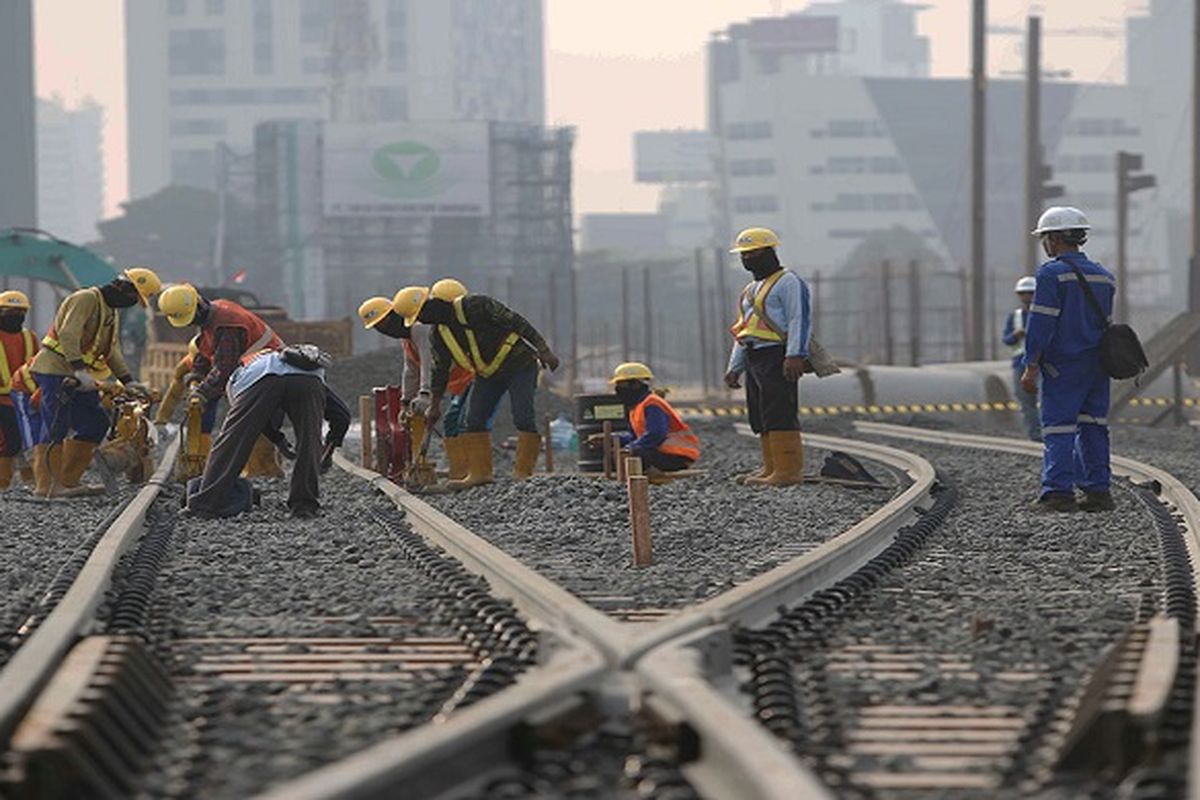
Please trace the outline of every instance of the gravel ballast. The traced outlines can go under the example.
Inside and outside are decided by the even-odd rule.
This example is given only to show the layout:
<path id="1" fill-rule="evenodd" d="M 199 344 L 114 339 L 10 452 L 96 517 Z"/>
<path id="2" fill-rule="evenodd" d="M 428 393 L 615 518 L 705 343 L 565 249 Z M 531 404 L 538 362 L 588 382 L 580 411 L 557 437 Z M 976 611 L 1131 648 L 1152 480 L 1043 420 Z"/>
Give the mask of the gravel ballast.
<path id="1" fill-rule="evenodd" d="M 1039 487 L 1039 464 L 1036 458 L 881 438 L 888 445 L 924 454 L 958 490 L 960 503 L 912 562 L 884 575 L 877 587 L 815 633 L 783 647 L 791 659 L 804 726 L 795 749 L 817 756 L 827 778 L 854 783 L 853 773 L 912 770 L 905 755 L 832 759 L 863 725 L 858 713 L 863 707 L 881 705 L 1008 706 L 1027 720 L 1065 712 L 1107 647 L 1115 642 L 1144 611 L 1161 601 L 1158 536 L 1148 513 L 1125 483 L 1114 485 L 1117 511 L 1105 514 L 1043 514 L 1030 507 Z M 1021 746 L 1015 773 L 1005 776 L 1003 788 L 971 793 L 963 790 L 921 793 L 921 797 L 1077 797 L 1081 786 L 1045 788 L 1031 794 L 1031 785 L 1018 783 L 1046 769 L 1039 736 Z M 869 662 L 910 659 L 917 678 L 888 677 Z M 909 797 L 913 794 L 880 789 L 872 797 Z M 1106 796 L 1103 787 L 1088 786 L 1098 796 Z"/>
<path id="2" fill-rule="evenodd" d="M 890 500 L 905 483 L 879 464 L 866 466 L 892 489 L 858 490 L 815 483 L 781 489 L 742 487 L 733 482 L 734 476 L 759 467 L 759 445 L 754 439 L 737 434 L 727 422 L 694 422 L 702 441 L 701 475 L 650 488 L 654 564 L 637 570 L 631 566 L 627 495 L 621 483 L 583 475 L 538 476 L 518 483 L 497 471 L 497 483 L 457 494 L 431 495 L 425 499 L 478 535 L 554 579 L 600 609 L 615 613 L 630 609 L 676 608 L 716 595 L 838 535 Z M 817 472 L 825 454 L 811 448 L 806 449 L 807 471 Z"/>

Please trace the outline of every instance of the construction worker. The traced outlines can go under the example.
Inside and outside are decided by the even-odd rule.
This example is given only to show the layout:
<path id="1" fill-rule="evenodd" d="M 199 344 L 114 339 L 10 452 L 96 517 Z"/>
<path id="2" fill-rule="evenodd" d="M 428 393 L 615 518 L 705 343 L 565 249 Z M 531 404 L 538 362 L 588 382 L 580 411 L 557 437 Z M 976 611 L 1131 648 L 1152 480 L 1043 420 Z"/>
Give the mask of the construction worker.
<path id="1" fill-rule="evenodd" d="M 663 474 L 689 469 L 700 457 L 699 439 L 666 400 L 652 390 L 650 383 L 654 377 L 648 366 L 639 362 L 627 362 L 616 366 L 610 382 L 626 410 L 631 430 L 620 434 L 622 445 L 627 447 L 631 454 L 641 458 L 652 481 Z M 604 437 L 595 433 L 591 438 Z"/>
<path id="2" fill-rule="evenodd" d="M 749 228 L 738 235 L 730 252 L 739 254 L 743 267 L 754 276 L 740 295 L 737 320 L 730 330 L 735 340 L 724 380 L 730 388 L 740 388 L 742 374 L 746 374 L 746 399 L 751 427 L 759 436 L 763 463 L 761 470 L 738 478 L 745 485 L 786 486 L 800 484 L 803 479 L 803 452 L 798 416 L 798 380 L 809 367 L 811 320 L 810 295 L 807 285 L 794 273 L 782 267 L 775 250 L 781 244 L 776 234 L 767 228 Z"/>
<path id="3" fill-rule="evenodd" d="M 410 327 L 418 321 L 437 326 L 433 344 L 432 396 L 427 414 L 428 424 L 433 425 L 441 418 L 443 398 L 446 394 L 453 364 L 475 373 L 468 398 L 465 431 L 462 436 L 469 471 L 463 479 L 449 481 L 449 488 L 457 490 L 488 483 L 494 480 L 489 425 L 503 395 L 508 392 L 518 438 L 513 477 L 521 480 L 533 474 L 541 444 L 536 422 L 534 399 L 540 365 L 555 371 L 560 362 L 540 334 L 525 318 L 493 298 L 482 295 L 463 295 L 451 301 L 431 296 L 430 290 L 423 287 L 407 287 L 395 295 L 393 309 Z"/>
<path id="4" fill-rule="evenodd" d="M 1030 394 L 1021 388 L 1021 379 L 1024 369 L 1025 338 L 1031 305 L 1036 287 L 1036 279 L 1030 275 L 1018 279 L 1015 289 L 1020 306 L 1008 314 L 1002 335 L 1002 341 L 1011 348 L 1014 394 L 1020 405 L 1028 437 L 1033 441 L 1042 441 L 1041 429 L 1036 394 Z"/>
<path id="5" fill-rule="evenodd" d="M 230 300 L 208 300 L 189 284 L 175 284 L 164 289 L 158 301 L 159 308 L 173 327 L 198 326 L 197 353 L 193 371 L 203 377 L 189 392 L 189 397 L 196 397 L 204 402 L 206 410 L 220 399 L 231 375 L 237 367 L 262 350 L 280 350 L 284 343 L 259 316 Z M 274 447 L 269 440 L 261 438 L 248 465 L 248 476 L 279 477 L 283 474 L 276 459 Z M 213 415 L 203 430 L 205 434 L 211 434 Z"/>
<path id="6" fill-rule="evenodd" d="M 294 517 L 304 519 L 315 517 L 319 512 L 319 476 L 321 456 L 321 425 L 326 403 L 324 368 L 317 366 L 309 369 L 289 363 L 282 351 L 265 350 L 245 356 L 229 380 L 228 391 L 230 406 L 216 437 L 202 476 L 189 486 L 187 508 L 191 514 L 203 517 L 222 517 L 235 515 L 249 507 L 248 497 L 234 489 L 247 485 L 237 477 L 249 459 L 257 439 L 278 410 L 282 410 L 290 421 L 296 437 L 297 456 L 291 477 L 287 503 Z"/>
<path id="7" fill-rule="evenodd" d="M 81 487 L 80 480 L 91 461 L 97 445 L 107 433 L 110 421 L 99 400 L 98 381 L 113 376 L 129 391 L 148 395 L 148 388 L 133 379 L 120 350 L 118 310 L 140 303 L 143 307 L 161 288 L 160 279 L 150 268 L 128 268 L 106 285 L 77 290 L 62 301 L 51 326 L 29 368 L 40 393 L 40 433 L 34 449 L 35 491 L 39 496 L 67 496 L 95 491 L 92 487 Z"/>
<path id="8" fill-rule="evenodd" d="M 208 368 L 203 359 L 198 354 L 198 334 L 189 341 L 187 354 L 178 362 L 167 389 L 158 406 L 154 420 L 156 425 L 168 424 L 188 388 L 188 384 L 198 376 L 206 373 Z M 217 403 L 211 402 L 204 407 L 204 429 L 207 434 L 214 426 L 217 408 Z"/>
<path id="9" fill-rule="evenodd" d="M 27 448 L 28 412 L 26 407 L 17 405 L 21 400 L 20 392 L 14 397 L 14 374 L 28 362 L 37 352 L 37 343 L 33 333 L 24 326 L 26 316 L 30 308 L 28 297 L 22 292 L 13 290 L 0 293 L 0 490 L 11 487 L 16 457 Z M 26 435 L 22 431 L 22 420 L 26 421 Z"/>
<path id="10" fill-rule="evenodd" d="M 1115 508 L 1110 489 L 1111 471 L 1107 419 L 1111 382 L 1100 366 L 1099 345 L 1107 319 L 1111 316 L 1116 282 L 1111 272 L 1088 258 L 1080 249 L 1086 242 L 1090 226 L 1084 213 L 1073 207 L 1054 207 L 1043 213 L 1033 234 L 1039 236 L 1048 259 L 1036 272 L 1036 286 L 1026 330 L 1022 386 L 1030 395 L 1037 391 L 1041 379 L 1041 428 L 1045 444 L 1041 494 L 1036 507 L 1050 511 L 1105 511 Z M 1103 317 L 1090 305 L 1079 276 L 1092 291 L 1103 312 Z M 1076 503 L 1075 488 L 1082 490 L 1082 499 Z"/>

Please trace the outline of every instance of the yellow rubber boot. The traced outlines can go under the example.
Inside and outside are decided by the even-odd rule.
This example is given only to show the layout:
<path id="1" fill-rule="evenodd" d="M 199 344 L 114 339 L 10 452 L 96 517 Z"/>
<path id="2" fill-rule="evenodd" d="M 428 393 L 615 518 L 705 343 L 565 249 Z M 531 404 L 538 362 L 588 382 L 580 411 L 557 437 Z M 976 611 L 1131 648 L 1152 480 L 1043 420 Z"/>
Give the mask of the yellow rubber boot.
<path id="1" fill-rule="evenodd" d="M 43 497 L 48 496 L 52 481 L 48 455 L 49 445 L 39 444 L 32 448 L 34 483 L 34 492 L 36 496 Z"/>
<path id="2" fill-rule="evenodd" d="M 279 463 L 277 450 L 271 442 L 264 437 L 260 436 L 255 444 L 250 457 L 242 472 L 242 478 L 274 478 L 283 477 L 284 473 Z"/>
<path id="3" fill-rule="evenodd" d="M 542 438 L 538 433 L 528 432 L 518 432 L 516 455 L 513 471 L 513 478 L 519 480 L 526 479 L 533 476 L 542 444 Z"/>
<path id="4" fill-rule="evenodd" d="M 76 438 L 69 438 L 62 443 L 61 480 L 58 486 L 52 491 L 52 495 L 70 496 L 86 494 L 102 494 L 105 488 L 96 484 L 81 485 L 82 476 L 90 465 L 97 447 L 97 443 L 84 441 Z"/>
<path id="5" fill-rule="evenodd" d="M 466 476 L 460 480 L 451 481 L 446 485 L 452 490 L 461 490 L 492 483 L 494 478 L 490 432 L 484 432 L 467 433 L 460 436 L 466 455 L 468 471 Z"/>
<path id="6" fill-rule="evenodd" d="M 774 471 L 774 462 L 768 434 L 764 433 L 759 435 L 760 445 L 763 464 L 760 470 L 753 472 L 740 475 L 735 478 L 735 482 L 739 484 L 744 484 L 752 479 L 760 480 L 768 478 Z"/>
<path id="7" fill-rule="evenodd" d="M 457 481 L 465 478 L 468 473 L 468 465 L 464 442 L 461 436 L 445 438 L 444 445 L 448 462 L 449 479 Z"/>
<path id="8" fill-rule="evenodd" d="M 14 459 L 10 457 L 0 457 L 0 489 L 7 489 L 11 486 L 13 477 L 13 465 Z"/>
<path id="9" fill-rule="evenodd" d="M 775 470 L 769 477 L 760 479 L 747 479 L 746 485 L 781 487 L 797 485 L 803 483 L 803 450 L 800 431 L 776 431 L 768 433 Z"/>

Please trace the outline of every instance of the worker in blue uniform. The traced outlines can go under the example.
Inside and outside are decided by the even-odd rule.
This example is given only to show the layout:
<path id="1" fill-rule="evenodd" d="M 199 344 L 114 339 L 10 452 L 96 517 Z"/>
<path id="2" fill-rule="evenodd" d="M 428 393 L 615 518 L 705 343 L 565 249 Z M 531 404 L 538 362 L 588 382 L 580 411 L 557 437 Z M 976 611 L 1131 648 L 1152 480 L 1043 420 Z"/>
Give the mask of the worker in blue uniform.
<path id="1" fill-rule="evenodd" d="M 1020 406 L 1027 434 L 1030 440 L 1040 442 L 1042 437 L 1036 393 L 1032 394 L 1022 389 L 1021 380 L 1024 369 L 1025 339 L 1031 306 L 1036 288 L 1036 279 L 1030 275 L 1018 279 L 1015 289 L 1020 306 L 1008 314 L 1002 335 L 1002 342 L 1011 348 L 1013 379 L 1013 392 Z"/>
<path id="2" fill-rule="evenodd" d="M 1086 242 L 1090 226 L 1084 213 L 1072 207 L 1053 207 L 1042 215 L 1033 234 L 1039 236 L 1049 260 L 1036 271 L 1036 287 L 1026 334 L 1022 387 L 1029 393 L 1036 392 L 1039 375 L 1041 380 L 1041 417 L 1044 451 L 1042 490 L 1037 506 L 1048 511 L 1106 511 L 1115 508 L 1111 492 L 1110 446 L 1107 419 L 1110 396 L 1110 378 L 1102 371 L 1099 347 L 1105 323 L 1090 305 L 1080 282 L 1081 276 L 1092 290 L 1106 318 L 1111 317 L 1116 279 L 1106 268 L 1090 260 L 1080 249 Z M 1077 503 L 1074 489 L 1082 490 L 1082 499 Z"/>

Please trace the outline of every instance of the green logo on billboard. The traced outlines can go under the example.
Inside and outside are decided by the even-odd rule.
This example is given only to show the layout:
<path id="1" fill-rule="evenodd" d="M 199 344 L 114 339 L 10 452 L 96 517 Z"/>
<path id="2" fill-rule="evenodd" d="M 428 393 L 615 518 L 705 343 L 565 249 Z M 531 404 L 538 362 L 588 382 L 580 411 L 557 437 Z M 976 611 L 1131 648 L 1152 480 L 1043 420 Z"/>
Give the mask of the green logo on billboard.
<path id="1" fill-rule="evenodd" d="M 388 144 L 376 150 L 372 158 L 372 166 L 377 176 L 389 182 L 411 186 L 430 181 L 441 169 L 441 159 L 435 150 L 424 144 L 412 141 L 403 141 Z"/>

